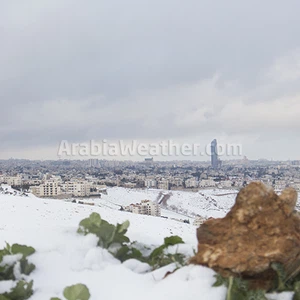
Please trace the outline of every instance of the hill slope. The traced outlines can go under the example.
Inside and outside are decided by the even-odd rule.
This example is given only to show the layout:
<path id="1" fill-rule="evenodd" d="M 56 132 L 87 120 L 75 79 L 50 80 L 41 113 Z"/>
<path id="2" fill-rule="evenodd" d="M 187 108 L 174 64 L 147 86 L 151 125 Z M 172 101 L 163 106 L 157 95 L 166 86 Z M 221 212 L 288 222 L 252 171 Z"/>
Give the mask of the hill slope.
<path id="1" fill-rule="evenodd" d="M 64 287 L 78 283 L 83 283 L 87 285 L 90 291 L 92 300 L 105 299 L 163 299 L 196 299 L 200 288 L 203 298 L 224 299 L 225 288 L 210 288 L 214 280 L 212 270 L 197 266 L 186 267 L 165 279 L 161 280 L 168 270 L 172 270 L 175 266 L 171 266 L 149 273 L 141 274 L 137 273 L 146 267 L 136 261 L 121 264 L 105 250 L 95 246 L 97 241 L 94 235 L 81 236 L 76 233 L 80 220 L 88 216 L 93 210 L 112 223 L 121 222 L 127 219 L 131 222 L 128 233 L 131 240 L 137 240 L 142 243 L 159 245 L 163 243 L 163 238 L 172 234 L 180 235 L 188 244 L 184 246 L 183 250 L 192 253 L 191 249 L 196 246 L 195 227 L 175 221 L 147 216 L 136 215 L 97 207 L 93 207 L 56 200 L 43 200 L 32 197 L 24 197 L 9 195 L 0 195 L 0 248 L 4 246 L 5 242 L 11 243 L 15 242 L 32 246 L 36 249 L 36 253 L 29 258 L 37 267 L 30 277 L 34 282 L 35 294 L 29 299 L 36 300 L 47 300 L 55 296 L 61 296 Z"/>
<path id="2" fill-rule="evenodd" d="M 105 207 L 95 207 L 79 204 L 69 203 L 59 200 L 38 199 L 33 196 L 25 197 L 10 195 L 0 195 L 0 248 L 4 246 L 5 242 L 26 244 L 34 247 L 37 251 L 28 259 L 36 265 L 36 269 L 28 278 L 34 280 L 34 295 L 29 299 L 34 300 L 48 300 L 52 297 L 62 297 L 62 291 L 67 286 L 79 283 L 86 284 L 91 294 L 91 300 L 110 299 L 128 299 L 132 300 L 149 299 L 164 300 L 169 299 L 176 300 L 183 299 L 187 300 L 204 299 L 224 300 L 226 292 L 225 287 L 215 288 L 211 287 L 215 280 L 213 271 L 200 266 L 190 266 L 184 267 L 162 280 L 167 271 L 172 271 L 175 266 L 171 265 L 152 272 L 145 272 L 150 268 L 146 265 L 135 260 L 131 260 L 122 264 L 104 249 L 96 247 L 97 240 L 94 235 L 81 236 L 76 233 L 80 220 L 89 216 L 91 212 L 97 212 L 105 219 L 114 224 L 129 220 L 131 224 L 127 235 L 132 239 L 148 245 L 161 245 L 164 237 L 172 235 L 180 235 L 187 244 L 179 247 L 179 251 L 192 255 L 192 249 L 196 247 L 195 226 L 166 219 L 132 214 Z M 291 294 L 285 294 L 270 296 L 269 299 L 277 299 L 286 300 L 291 299 Z M 5 290 L 5 286 L 0 281 L 0 294 Z"/>

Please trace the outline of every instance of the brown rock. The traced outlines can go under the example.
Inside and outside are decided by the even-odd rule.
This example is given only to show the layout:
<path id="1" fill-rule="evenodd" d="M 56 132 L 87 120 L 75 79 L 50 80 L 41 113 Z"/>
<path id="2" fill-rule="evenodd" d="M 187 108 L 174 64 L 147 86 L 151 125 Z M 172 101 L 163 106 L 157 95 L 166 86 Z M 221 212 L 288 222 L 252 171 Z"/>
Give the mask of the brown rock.
<path id="1" fill-rule="evenodd" d="M 225 276 L 238 276 L 253 279 L 254 287 L 260 287 L 265 285 L 261 281 L 265 280 L 269 282 L 275 275 L 271 267 L 271 263 L 276 262 L 283 264 L 289 273 L 295 272 L 295 261 L 300 261 L 300 219 L 298 213 L 294 212 L 297 199 L 297 193 L 294 189 L 290 188 L 285 189 L 279 196 L 270 188 L 259 182 L 253 182 L 241 190 L 237 196 L 235 204 L 227 215 L 222 219 L 211 219 L 202 224 L 197 230 L 198 246 L 198 253 L 190 262 L 207 266 L 215 270 Z"/>

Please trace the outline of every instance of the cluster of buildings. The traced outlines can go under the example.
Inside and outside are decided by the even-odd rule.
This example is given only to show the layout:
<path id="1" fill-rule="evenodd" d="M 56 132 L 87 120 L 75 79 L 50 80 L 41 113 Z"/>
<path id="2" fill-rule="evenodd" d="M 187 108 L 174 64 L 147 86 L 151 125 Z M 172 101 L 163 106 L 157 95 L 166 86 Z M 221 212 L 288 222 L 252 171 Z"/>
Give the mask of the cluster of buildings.
<path id="1" fill-rule="evenodd" d="M 80 197 L 87 197 L 99 194 L 102 188 L 116 186 L 130 188 L 145 188 L 167 190 L 196 190 L 210 188 L 240 189 L 251 181 L 261 181 L 279 191 L 290 185 L 300 192 L 300 161 L 274 161 L 260 160 L 252 161 L 245 158 L 230 161 L 222 160 L 222 165 L 218 156 L 217 149 L 212 149 L 211 161 L 156 161 L 149 159 L 140 162 L 128 161 L 112 161 L 95 159 L 85 160 L 32 161 L 28 160 L 0 160 L 0 183 L 6 183 L 13 186 L 22 186 L 30 189 L 37 195 L 41 197 L 55 197 L 61 195 L 72 195 Z M 218 147 L 215 139 L 212 143 L 212 148 Z"/>
<path id="2" fill-rule="evenodd" d="M 155 216 L 161 216 L 161 212 L 160 205 L 149 200 L 143 200 L 139 203 L 133 204 L 131 204 L 122 209 L 124 209 L 126 211 L 138 214 L 148 215 Z"/>
<path id="3" fill-rule="evenodd" d="M 30 191 L 34 194 L 39 197 L 57 197 L 61 196 L 63 197 L 67 196 L 76 197 L 92 197 L 100 196 L 100 194 L 106 188 L 102 186 L 95 187 L 91 182 L 85 181 L 69 181 L 63 182 L 55 180 L 45 180 L 41 185 L 30 186 Z"/>
<path id="4" fill-rule="evenodd" d="M 37 178 L 30 179 L 25 176 L 19 174 L 15 176 L 6 176 L 0 175 L 0 183 L 4 183 L 12 186 L 18 188 L 22 188 L 27 190 L 31 192 L 38 197 L 53 197 L 57 198 L 80 197 L 97 197 L 101 196 L 101 193 L 106 193 L 106 186 L 99 184 L 94 180 L 86 180 L 78 179 L 74 178 L 73 180 L 64 180 L 59 176 L 50 175 L 48 174 L 44 175 L 42 179 L 35 179 Z"/>
<path id="5" fill-rule="evenodd" d="M 122 161 L 108 161 L 93 159 L 88 161 L 80 160 L 46 161 L 12 160 L 0 160 L 0 182 L 16 187 L 23 191 L 27 190 L 39 197 L 51 197 L 64 199 L 76 197 L 80 198 L 91 197 L 101 197 L 101 194 L 106 193 L 107 187 L 117 186 L 131 188 L 171 190 L 187 190 L 198 191 L 202 189 L 231 189 L 236 190 L 241 188 L 251 181 L 260 181 L 267 185 L 272 186 L 278 193 L 287 187 L 292 187 L 300 192 L 300 161 L 272 161 L 264 160 L 250 161 L 245 157 L 239 160 L 225 161 L 221 163 L 216 149 L 212 149 L 211 161 L 204 162 L 188 161 L 172 161 L 158 162 L 148 159 L 142 162 Z M 121 209 L 129 212 L 146 215 L 161 216 L 160 204 L 147 200 L 143 200 L 139 203 L 131 204 Z M 193 224 L 198 227 L 206 220 L 202 216 L 196 216 Z M 217 147 L 217 141 L 213 140 L 211 147 Z"/>
<path id="6" fill-rule="evenodd" d="M 170 186 L 170 183 L 168 179 L 162 178 L 146 178 L 144 181 L 144 183 L 145 187 L 150 188 L 154 188 L 166 190 L 169 190 Z"/>

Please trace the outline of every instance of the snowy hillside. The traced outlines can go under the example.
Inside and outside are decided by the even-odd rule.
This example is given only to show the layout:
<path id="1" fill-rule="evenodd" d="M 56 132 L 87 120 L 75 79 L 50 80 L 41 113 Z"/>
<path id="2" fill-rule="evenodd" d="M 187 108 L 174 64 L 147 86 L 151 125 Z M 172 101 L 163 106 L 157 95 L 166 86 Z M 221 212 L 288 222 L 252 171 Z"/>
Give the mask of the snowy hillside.
<path id="1" fill-rule="evenodd" d="M 162 211 L 162 215 L 171 216 L 179 218 L 188 217 L 193 218 L 198 215 L 217 218 L 224 217 L 234 204 L 238 191 L 232 189 L 228 190 L 222 189 L 202 189 L 197 192 L 179 191 L 172 191 L 152 189 L 130 189 L 118 187 L 108 188 L 108 195 L 102 195 L 102 199 L 94 199 L 95 203 L 99 204 L 104 207 L 108 207 L 114 209 L 118 209 L 122 206 L 128 205 L 132 203 L 137 203 L 145 199 L 160 203 L 163 209 Z M 296 208 L 300 210 L 300 195 L 298 195 L 298 200 Z"/>
<path id="2" fill-rule="evenodd" d="M 91 300 L 110 299 L 138 300 L 143 299 L 149 299 L 164 300 L 168 299 L 177 300 L 182 299 L 186 300 L 205 299 L 224 300 L 226 292 L 224 287 L 215 288 L 211 286 L 215 281 L 214 274 L 212 270 L 199 266 L 186 266 L 164 279 L 165 274 L 175 268 L 174 264 L 155 271 L 149 272 L 149 266 L 136 260 L 131 260 L 121 263 L 106 250 L 96 246 L 97 242 L 96 236 L 92 235 L 82 236 L 77 233 L 78 223 L 84 218 L 88 217 L 91 212 L 97 212 L 105 219 L 114 224 L 129 220 L 130 226 L 127 235 L 132 239 L 148 245 L 161 245 L 165 236 L 178 235 L 187 243 L 179 246 L 178 250 L 191 256 L 197 244 L 195 226 L 157 217 L 137 215 L 120 211 L 106 207 L 91 206 L 66 202 L 61 200 L 39 199 L 31 195 L 27 197 L 11 194 L 0 194 L 0 248 L 5 247 L 5 242 L 25 244 L 36 248 L 36 252 L 28 260 L 36 265 L 36 270 L 29 275 L 29 280 L 34 280 L 34 293 L 30 300 L 48 300 L 52 297 L 61 297 L 64 287 L 83 282 L 89 289 L 91 294 Z M 131 198 L 138 202 L 139 193 L 126 191 L 118 202 L 117 193 L 122 196 L 122 189 L 111 189 L 107 197 L 113 201 L 123 204 Z M 291 300 L 291 294 L 281 294 L 279 298 L 275 297 L 269 299 Z M 11 285 L 0 281 L 0 294 Z M 182 194 L 175 194 L 174 201 L 179 201 Z M 150 191 L 150 199 L 155 200 L 156 194 Z M 195 201 L 191 198 L 186 201 Z"/>
<path id="3" fill-rule="evenodd" d="M 231 190 L 222 190 L 214 189 L 202 190 L 198 192 L 172 191 L 164 191 L 155 189 L 143 190 L 138 190 L 115 187 L 108 189 L 108 195 L 103 195 L 101 200 L 96 200 L 105 205 L 114 208 L 139 202 L 144 199 L 152 200 L 152 201 L 160 203 L 166 209 L 171 210 L 183 215 L 193 217 L 198 214 L 202 216 L 213 217 L 222 217 L 227 213 L 234 203 L 237 191 Z"/>
<path id="4" fill-rule="evenodd" d="M 165 219 L 131 214 L 108 209 L 64 202 L 59 200 L 41 200 L 32 196 L 24 197 L 9 195 L 0 195 L 0 247 L 4 247 L 5 243 L 17 243 L 33 246 L 37 252 L 30 257 L 30 261 L 36 265 L 36 269 L 29 278 L 34 280 L 35 294 L 29 299 L 36 300 L 48 300 L 52 297 L 61 295 L 63 290 L 66 286 L 78 283 L 83 283 L 87 285 L 90 291 L 92 300 L 105 299 L 160 299 L 189 299 L 195 299 L 201 286 L 201 294 L 208 298 L 224 299 L 225 288 L 210 288 L 214 280 L 212 271 L 202 267 L 196 266 L 186 267 L 165 279 L 161 280 L 168 270 L 172 270 L 173 266 L 168 267 L 150 273 L 138 274 L 141 267 L 139 262 L 126 262 L 122 264 L 106 251 L 96 246 L 96 237 L 92 235 L 81 236 L 76 233 L 80 220 L 89 216 L 91 212 L 96 211 L 104 218 L 113 223 L 129 220 L 130 224 L 128 235 L 131 239 L 147 244 L 161 245 L 164 237 L 172 235 L 180 235 L 187 244 L 183 246 L 183 251 L 189 252 L 192 256 L 192 248 L 196 248 L 195 226 Z M 0 284 L 0 293 L 2 288 Z"/>

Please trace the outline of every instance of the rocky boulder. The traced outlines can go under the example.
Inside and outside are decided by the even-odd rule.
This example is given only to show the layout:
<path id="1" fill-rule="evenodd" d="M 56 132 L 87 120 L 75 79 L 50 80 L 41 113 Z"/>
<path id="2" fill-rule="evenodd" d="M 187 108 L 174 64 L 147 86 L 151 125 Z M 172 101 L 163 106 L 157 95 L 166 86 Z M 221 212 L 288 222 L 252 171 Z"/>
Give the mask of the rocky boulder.
<path id="1" fill-rule="evenodd" d="M 272 262 L 281 263 L 289 275 L 297 274 L 300 263 L 300 218 L 297 212 L 294 211 L 297 199 L 297 192 L 291 188 L 286 189 L 278 196 L 272 188 L 266 186 L 260 182 L 252 182 L 238 193 L 235 204 L 227 215 L 221 219 L 210 219 L 203 223 L 197 230 L 198 246 L 198 252 L 191 262 L 212 268 L 225 277 L 232 276 L 238 276 L 248 279 L 253 279 L 253 288 L 265 288 L 269 286 L 275 273 L 271 267 Z"/>

